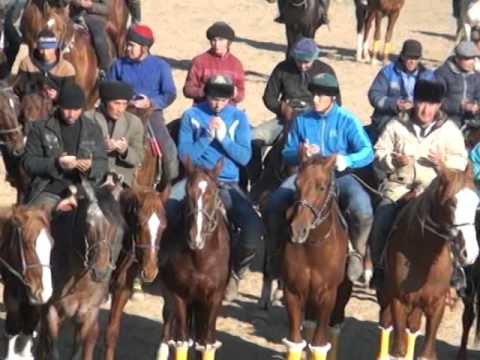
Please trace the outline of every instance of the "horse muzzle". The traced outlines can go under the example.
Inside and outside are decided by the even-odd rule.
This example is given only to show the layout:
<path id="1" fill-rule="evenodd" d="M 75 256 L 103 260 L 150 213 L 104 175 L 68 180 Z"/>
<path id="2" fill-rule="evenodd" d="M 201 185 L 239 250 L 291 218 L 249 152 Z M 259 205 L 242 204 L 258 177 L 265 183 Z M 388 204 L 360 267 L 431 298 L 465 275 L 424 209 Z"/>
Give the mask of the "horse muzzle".
<path id="1" fill-rule="evenodd" d="M 291 227 L 291 242 L 297 244 L 302 244 L 306 242 L 309 236 L 310 230 L 310 228 L 306 226 L 301 226 L 303 227 Z"/>
<path id="2" fill-rule="evenodd" d="M 99 283 L 109 281 L 112 271 L 111 267 L 106 269 L 93 269 L 92 274 L 92 280 Z"/>
<path id="3" fill-rule="evenodd" d="M 158 267 L 150 268 L 144 268 L 141 272 L 141 277 L 143 282 L 146 283 L 151 283 L 154 281 L 158 274 Z"/>

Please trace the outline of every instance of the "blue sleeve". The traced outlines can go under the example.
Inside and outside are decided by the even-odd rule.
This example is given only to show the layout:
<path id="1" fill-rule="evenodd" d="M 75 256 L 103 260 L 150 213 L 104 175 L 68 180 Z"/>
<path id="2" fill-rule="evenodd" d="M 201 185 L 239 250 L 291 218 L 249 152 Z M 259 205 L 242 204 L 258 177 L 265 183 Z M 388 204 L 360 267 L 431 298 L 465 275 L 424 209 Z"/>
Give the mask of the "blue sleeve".
<path id="1" fill-rule="evenodd" d="M 344 155 L 350 168 L 359 168 L 364 167 L 373 162 L 374 154 L 371 143 L 362 125 L 358 119 L 354 117 L 350 117 L 347 121 L 349 121 L 346 136 L 347 134 L 348 149 L 349 147 L 348 155 Z"/>
<path id="2" fill-rule="evenodd" d="M 475 182 L 479 182 L 480 180 L 480 144 L 477 144 L 470 153 L 469 157 L 472 162 L 473 166 L 473 178 Z"/>
<path id="3" fill-rule="evenodd" d="M 371 105 L 376 109 L 397 113 L 398 113 L 397 103 L 398 97 L 388 97 L 389 89 L 389 81 L 386 76 L 383 68 L 377 75 L 372 84 L 368 92 L 368 97 Z"/>
<path id="4" fill-rule="evenodd" d="M 293 122 L 289 130 L 288 134 L 287 141 L 282 151 L 282 155 L 285 161 L 290 165 L 298 165 L 300 160 L 298 155 L 300 143 L 303 142 L 302 137 L 299 132 L 299 117 L 296 117 Z"/>
<path id="5" fill-rule="evenodd" d="M 183 158 L 187 155 L 191 158 L 193 162 L 198 164 L 198 161 L 206 150 L 210 144 L 212 140 L 209 136 L 205 128 L 201 128 L 199 132 L 200 135 L 195 139 L 194 129 L 192 125 L 192 117 L 190 113 L 186 112 L 183 115 L 180 121 L 180 126 L 178 138 L 178 144 L 179 158 L 183 160 Z"/>
<path id="6" fill-rule="evenodd" d="M 116 60 L 111 66 L 109 70 L 106 75 L 106 80 L 114 80 L 121 81 L 120 75 L 119 74 L 120 64 L 119 60 Z"/>
<path id="7" fill-rule="evenodd" d="M 244 166 L 247 165 L 250 160 L 251 156 L 251 135 L 249 122 L 246 115 L 243 111 L 236 111 L 235 115 L 239 123 L 237 128 L 235 132 L 235 139 L 231 138 L 227 130 L 227 134 L 222 142 L 222 146 L 225 151 L 232 160 L 239 164 Z"/>
<path id="8" fill-rule="evenodd" d="M 176 98 L 176 90 L 172 75 L 171 67 L 167 63 L 162 60 L 158 70 L 159 72 L 159 83 L 158 85 L 157 94 L 149 98 L 156 108 L 162 110 L 169 106 Z"/>

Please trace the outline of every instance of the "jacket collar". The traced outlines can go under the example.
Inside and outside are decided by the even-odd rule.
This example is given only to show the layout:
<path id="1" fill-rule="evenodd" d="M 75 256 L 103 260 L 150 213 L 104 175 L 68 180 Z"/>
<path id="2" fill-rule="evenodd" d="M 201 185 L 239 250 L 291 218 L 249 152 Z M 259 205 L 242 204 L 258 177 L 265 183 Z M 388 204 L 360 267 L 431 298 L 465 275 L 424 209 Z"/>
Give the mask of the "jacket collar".
<path id="1" fill-rule="evenodd" d="M 446 123 L 448 119 L 446 115 L 443 111 L 439 110 L 435 116 L 434 123 L 427 135 L 425 137 L 429 136 L 434 132 L 442 127 Z M 413 121 L 411 120 L 412 116 L 412 112 L 406 112 L 401 114 L 397 118 L 397 120 L 406 127 L 408 131 L 415 135 L 416 133 L 413 125 L 414 125 Z"/>
<path id="2" fill-rule="evenodd" d="M 455 61 L 455 57 L 453 56 L 451 56 L 451 57 L 447 59 L 447 65 L 448 67 L 453 73 L 463 75 L 469 75 L 474 73 L 474 70 L 470 71 L 464 71 L 459 68 Z"/>
<path id="3" fill-rule="evenodd" d="M 127 129 L 128 121 L 124 112 L 118 120 L 115 120 L 112 136 L 112 138 L 119 138 L 125 135 Z M 105 110 L 100 106 L 94 113 L 94 118 L 101 127 L 104 134 L 109 135 L 107 121 L 109 121 L 106 116 L 104 112 Z"/>
<path id="4" fill-rule="evenodd" d="M 61 138 L 60 120 L 61 122 L 60 115 L 60 110 L 58 107 L 53 114 L 47 121 L 45 127 L 53 132 L 57 135 L 57 137 Z M 84 113 L 82 112 L 81 116 L 75 121 L 81 121 L 80 138 L 81 136 L 82 139 L 84 130 L 83 121 Z"/>

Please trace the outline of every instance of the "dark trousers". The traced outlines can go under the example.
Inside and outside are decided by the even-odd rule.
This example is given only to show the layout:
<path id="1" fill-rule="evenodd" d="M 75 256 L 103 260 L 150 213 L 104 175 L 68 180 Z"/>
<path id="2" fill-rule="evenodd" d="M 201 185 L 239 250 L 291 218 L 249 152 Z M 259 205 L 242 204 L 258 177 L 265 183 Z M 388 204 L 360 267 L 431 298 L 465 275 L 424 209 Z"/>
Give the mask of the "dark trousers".
<path id="1" fill-rule="evenodd" d="M 107 35 L 105 29 L 105 20 L 99 16 L 93 15 L 85 15 L 84 18 L 87 26 L 90 32 L 98 60 L 100 69 L 107 72 L 112 62 L 111 58 L 107 39 Z"/>

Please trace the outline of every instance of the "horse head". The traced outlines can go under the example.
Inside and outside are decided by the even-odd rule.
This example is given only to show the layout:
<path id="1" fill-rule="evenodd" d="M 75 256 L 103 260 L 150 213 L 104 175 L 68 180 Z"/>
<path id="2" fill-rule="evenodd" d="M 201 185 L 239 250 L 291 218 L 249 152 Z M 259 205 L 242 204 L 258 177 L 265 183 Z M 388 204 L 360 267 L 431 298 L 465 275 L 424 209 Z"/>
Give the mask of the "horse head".
<path id="1" fill-rule="evenodd" d="M 193 165 L 191 159 L 187 157 L 184 161 L 184 164 L 187 175 L 186 192 L 186 222 L 189 233 L 187 242 L 191 250 L 201 250 L 204 248 L 207 236 L 212 233 L 216 228 L 218 223 L 217 212 L 222 206 L 217 178 L 223 167 L 223 158 L 218 161 L 212 170 L 207 170 Z"/>
<path id="2" fill-rule="evenodd" d="M 53 292 L 51 268 L 50 267 L 50 258 L 53 245 L 53 239 L 50 233 L 49 218 L 48 211 L 43 208 L 21 206 L 14 206 L 10 221 L 10 236 L 9 241 L 10 251 L 15 252 L 14 258 L 17 258 L 18 262 L 17 266 L 12 264 L 12 268 L 19 268 L 18 276 L 21 281 L 26 287 L 27 293 L 30 303 L 35 304 L 45 304 L 50 298 Z"/>
<path id="3" fill-rule="evenodd" d="M 67 41 L 69 35 L 73 30 L 71 21 L 69 18 L 69 12 L 68 7 L 48 7 L 45 17 L 46 21 L 46 27 L 53 32 L 63 47 Z"/>
<path id="4" fill-rule="evenodd" d="M 431 217 L 434 229 L 438 228 L 437 233 L 446 234 L 446 238 L 451 239 L 455 255 L 457 255 L 462 265 L 468 265 L 473 264 L 479 252 L 479 247 L 477 241 L 475 227 L 475 217 L 479 200 L 472 177 L 472 171 L 471 166 L 469 163 L 464 171 L 449 169 L 442 165 L 438 171 L 438 178 L 431 184 L 436 191 L 433 194 L 435 201 L 439 201 L 439 206 L 433 205 L 431 208 Z"/>
<path id="5" fill-rule="evenodd" d="M 23 151 L 25 142 L 24 141 L 24 137 L 21 126 L 18 119 L 19 115 L 19 102 L 18 98 L 10 88 L 8 88 L 0 91 L 0 139 L 9 149 L 14 155 L 20 155 Z"/>
<path id="6" fill-rule="evenodd" d="M 132 246 L 141 268 L 141 277 L 144 282 L 153 282 L 158 273 L 158 252 L 162 236 L 167 224 L 167 219 L 164 205 L 168 199 L 169 189 L 161 193 L 151 190 L 139 190 L 125 189 L 120 196 L 120 202 L 126 220 L 134 239 Z"/>
<path id="7" fill-rule="evenodd" d="M 335 190 L 333 170 L 336 158 L 336 155 L 328 158 L 319 156 L 307 157 L 306 151 L 302 145 L 300 151 L 302 161 L 298 173 L 296 181 L 296 186 L 297 190 L 295 203 L 288 211 L 287 215 L 290 220 L 291 241 L 295 243 L 305 243 L 309 236 L 310 232 L 322 223 L 330 213 L 331 203 L 335 196 Z"/>

